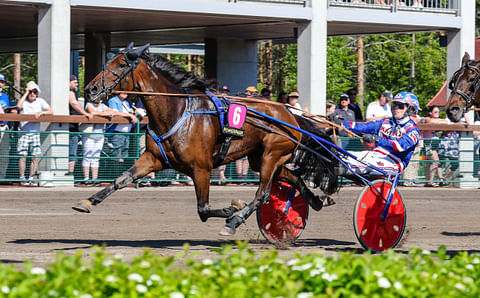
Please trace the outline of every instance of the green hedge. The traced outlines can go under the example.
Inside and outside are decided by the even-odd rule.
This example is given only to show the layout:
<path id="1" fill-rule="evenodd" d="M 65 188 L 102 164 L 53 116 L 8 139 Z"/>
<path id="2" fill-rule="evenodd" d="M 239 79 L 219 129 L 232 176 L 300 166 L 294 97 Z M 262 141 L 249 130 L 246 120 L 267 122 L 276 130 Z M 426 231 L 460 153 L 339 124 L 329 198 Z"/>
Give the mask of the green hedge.
<path id="1" fill-rule="evenodd" d="M 154 255 L 148 250 L 131 261 L 124 261 L 121 256 L 106 254 L 103 248 L 97 248 L 94 253 L 86 259 L 81 252 L 69 256 L 58 254 L 55 262 L 46 269 L 27 263 L 20 270 L 12 265 L 0 264 L 0 295 L 7 297 L 195 297 L 322 297 L 354 296 L 375 297 L 480 297 L 480 255 L 461 252 L 452 257 L 447 254 L 445 247 L 440 247 L 436 253 L 411 248 L 408 254 L 401 254 L 390 251 L 378 255 L 366 254 L 341 253 L 326 257 L 322 253 L 296 254 L 282 259 L 274 248 L 257 254 L 244 243 L 239 242 L 237 247 L 230 245 L 217 250 L 218 255 L 213 258 L 206 258 L 201 255 L 190 253 L 187 244 L 183 254 L 176 257 L 163 257 Z"/>

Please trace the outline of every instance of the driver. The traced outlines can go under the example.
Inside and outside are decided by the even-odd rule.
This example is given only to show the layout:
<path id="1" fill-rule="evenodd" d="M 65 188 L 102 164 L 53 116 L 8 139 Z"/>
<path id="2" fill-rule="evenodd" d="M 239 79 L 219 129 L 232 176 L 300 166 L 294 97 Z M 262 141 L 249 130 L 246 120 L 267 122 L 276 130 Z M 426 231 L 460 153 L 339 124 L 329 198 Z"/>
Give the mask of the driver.
<path id="1" fill-rule="evenodd" d="M 412 92 L 400 92 L 394 98 L 392 102 L 392 117 L 381 120 L 362 123 L 340 121 L 343 126 L 358 134 L 363 134 L 363 141 L 369 143 L 375 143 L 375 148 L 371 151 L 354 152 L 358 160 L 348 157 L 346 160 L 358 174 L 382 175 L 383 174 L 365 165 L 370 164 L 387 172 L 393 174 L 401 173 L 404 168 L 408 165 L 414 150 L 419 141 L 419 129 L 409 115 L 420 107 L 417 97 Z"/>

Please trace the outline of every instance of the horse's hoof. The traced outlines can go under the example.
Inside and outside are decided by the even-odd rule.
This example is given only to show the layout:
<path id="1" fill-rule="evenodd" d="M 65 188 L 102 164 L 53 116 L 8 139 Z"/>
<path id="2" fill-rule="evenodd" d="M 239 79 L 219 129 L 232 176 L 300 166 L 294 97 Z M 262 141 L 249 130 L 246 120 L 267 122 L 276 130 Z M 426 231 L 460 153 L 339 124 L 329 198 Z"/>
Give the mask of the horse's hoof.
<path id="1" fill-rule="evenodd" d="M 236 230 L 230 227 L 226 226 L 224 226 L 222 230 L 218 233 L 222 236 L 231 236 L 235 234 Z"/>
<path id="2" fill-rule="evenodd" d="M 238 211 L 242 210 L 243 209 L 244 209 L 247 204 L 246 202 L 242 200 L 235 199 L 231 201 L 231 206 L 235 208 Z"/>
<path id="3" fill-rule="evenodd" d="M 72 207 L 72 209 L 79 212 L 90 213 L 92 209 L 92 203 L 88 200 L 82 200 Z"/>
<path id="4" fill-rule="evenodd" d="M 336 203 L 333 198 L 330 197 L 330 196 L 324 195 L 326 196 L 322 196 L 323 203 L 323 207 L 331 206 L 336 204 Z"/>
<path id="5" fill-rule="evenodd" d="M 311 207 L 316 211 L 318 211 L 322 209 L 324 205 L 324 202 L 317 196 L 315 196 L 308 202 Z"/>

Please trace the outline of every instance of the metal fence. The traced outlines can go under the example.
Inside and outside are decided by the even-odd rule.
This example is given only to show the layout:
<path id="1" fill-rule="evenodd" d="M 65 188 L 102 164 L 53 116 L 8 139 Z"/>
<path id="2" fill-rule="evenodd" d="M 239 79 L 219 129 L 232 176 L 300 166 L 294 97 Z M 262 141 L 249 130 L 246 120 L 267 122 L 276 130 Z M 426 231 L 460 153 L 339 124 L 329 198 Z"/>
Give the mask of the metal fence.
<path id="1" fill-rule="evenodd" d="M 392 12 L 399 11 L 410 11 L 433 12 L 452 14 L 459 15 L 460 0 L 328 0 L 328 6 L 356 7 L 354 8 L 370 8 L 391 10 Z"/>
<path id="2" fill-rule="evenodd" d="M 465 182 L 475 183 L 479 182 L 480 160 L 478 153 L 479 141 L 472 139 L 461 139 L 466 146 L 459 146 L 459 139 L 449 139 L 450 147 L 457 147 L 457 153 L 449 154 L 442 144 L 443 139 L 426 139 L 421 141 L 421 145 L 416 151 L 409 166 L 405 171 L 401 181 L 407 185 L 428 185 L 437 186 L 441 185 L 446 186 L 456 187 Z M 121 163 L 116 156 L 112 156 L 112 134 L 106 133 L 103 147 L 101 152 L 99 168 L 99 182 L 111 182 L 123 172 L 132 166 L 136 159 L 138 159 L 143 149 L 145 137 L 144 133 L 126 133 L 129 139 L 128 155 Z M 17 153 L 18 138 L 21 132 L 15 131 L 8 131 L 3 133 L 3 137 L 0 146 L 0 183 L 17 185 L 19 181 L 18 161 L 21 156 Z M 52 177 L 40 177 L 43 170 L 48 168 L 48 164 L 64 164 L 63 173 L 55 177 L 55 181 L 64 181 L 79 182 L 84 179 L 82 165 L 83 158 L 81 136 L 78 144 L 77 156 L 73 158 L 76 162 L 73 176 L 63 176 L 67 169 L 69 154 L 60 156 L 49 153 L 48 148 L 42 148 L 42 155 L 38 156 L 41 160 L 38 172 L 34 178 L 36 182 L 41 182 Z M 252 184 L 258 182 L 258 174 L 249 169 L 242 174 L 240 165 L 235 161 L 222 168 L 213 170 L 211 178 L 212 184 Z M 164 186 L 172 184 L 190 184 L 190 178 L 174 170 L 165 170 L 155 173 L 155 178 L 150 180 L 146 178 L 141 180 L 140 184 Z M 356 138 L 338 138 L 341 146 L 350 151 L 360 151 L 369 149 Z M 65 138 L 75 135 L 82 136 L 82 133 L 64 132 L 40 132 L 42 141 L 48 138 L 63 136 Z M 433 160 L 431 149 L 436 151 L 440 160 Z M 27 156 L 27 167 L 25 172 L 28 176 L 31 156 Z M 458 158 L 462 154 L 466 154 L 471 158 Z M 405 176 L 408 170 L 412 173 L 410 178 Z M 468 165 L 468 170 L 462 169 L 462 165 Z M 67 142 L 60 146 L 68 146 Z M 428 175 L 433 172 L 433 176 Z"/>
<path id="3" fill-rule="evenodd" d="M 233 3 L 242 2 L 249 2 L 264 3 L 283 4 L 296 5 L 300 5 L 306 7 L 309 1 L 310 0 L 229 0 L 229 2 L 235 2 Z"/>

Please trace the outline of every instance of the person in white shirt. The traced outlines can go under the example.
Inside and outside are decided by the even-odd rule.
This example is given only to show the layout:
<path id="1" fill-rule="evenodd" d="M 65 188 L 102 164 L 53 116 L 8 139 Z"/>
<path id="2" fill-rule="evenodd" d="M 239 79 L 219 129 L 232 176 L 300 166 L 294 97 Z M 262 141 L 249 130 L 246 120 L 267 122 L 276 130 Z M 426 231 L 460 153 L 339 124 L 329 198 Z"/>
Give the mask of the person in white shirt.
<path id="1" fill-rule="evenodd" d="M 371 103 L 367 106 L 366 115 L 366 121 L 374 121 L 392 117 L 391 109 L 389 104 L 393 97 L 391 92 L 385 91 L 379 96 L 378 100 Z"/>
<path id="2" fill-rule="evenodd" d="M 40 133 L 40 122 L 28 122 L 24 121 L 20 123 L 18 130 L 26 133 L 21 133 L 18 140 L 17 153 L 21 156 L 18 163 L 20 180 L 21 185 L 28 186 L 33 186 L 33 177 L 37 171 L 39 159 L 37 156 L 41 155 Z M 49 104 L 44 99 L 37 97 L 41 90 L 35 82 L 31 81 L 27 83 L 25 92 L 18 102 L 17 107 L 21 114 L 33 114 L 37 120 L 44 115 L 52 115 L 53 111 Z M 30 175 L 28 181 L 25 179 L 26 157 L 29 151 L 33 157 L 30 166 Z"/>

